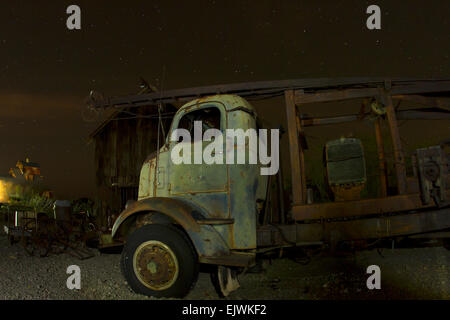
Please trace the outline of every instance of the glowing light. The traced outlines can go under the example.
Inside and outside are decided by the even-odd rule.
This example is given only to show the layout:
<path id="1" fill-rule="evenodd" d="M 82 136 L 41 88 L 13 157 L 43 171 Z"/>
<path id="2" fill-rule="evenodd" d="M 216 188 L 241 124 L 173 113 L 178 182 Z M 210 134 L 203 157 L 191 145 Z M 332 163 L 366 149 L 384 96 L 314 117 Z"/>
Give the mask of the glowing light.
<path id="1" fill-rule="evenodd" d="M 10 183 L 2 180 L 0 180 L 0 202 L 7 202 L 9 199 L 8 193 L 8 189 L 10 185 Z"/>

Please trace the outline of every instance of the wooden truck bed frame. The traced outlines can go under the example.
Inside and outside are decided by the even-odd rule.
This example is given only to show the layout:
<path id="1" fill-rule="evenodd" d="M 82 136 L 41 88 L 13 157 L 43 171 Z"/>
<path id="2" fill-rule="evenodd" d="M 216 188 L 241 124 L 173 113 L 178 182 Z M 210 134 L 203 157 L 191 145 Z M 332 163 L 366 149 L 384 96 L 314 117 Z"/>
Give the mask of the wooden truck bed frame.
<path id="1" fill-rule="evenodd" d="M 308 245 L 330 241 L 375 239 L 450 230 L 450 178 L 447 159 L 446 172 L 441 172 L 447 184 L 442 191 L 445 199 L 442 203 L 424 202 L 416 177 L 407 177 L 404 152 L 402 146 L 397 121 L 405 119 L 450 119 L 450 79 L 413 79 L 357 78 L 323 78 L 321 79 L 303 79 L 232 84 L 182 89 L 120 97 L 105 98 L 98 93 L 91 93 L 88 105 L 95 108 L 144 106 L 187 101 L 204 96 L 219 94 L 236 94 L 249 100 L 253 100 L 284 96 L 286 108 L 291 169 L 292 196 L 289 217 L 283 217 L 282 221 L 290 220 L 291 224 L 265 225 L 258 228 L 257 247 L 269 247 L 279 245 Z M 329 125 L 360 120 L 363 115 L 359 114 L 332 117 L 312 118 L 302 117 L 299 111 L 304 104 L 346 100 L 362 99 L 367 107 L 372 99 L 382 102 L 385 108 L 387 121 L 389 126 L 394 152 L 397 194 L 388 196 L 386 165 L 379 117 L 374 123 L 374 131 L 377 143 L 380 175 L 381 197 L 377 198 L 336 202 L 307 204 L 306 174 L 304 152 L 300 138 L 306 126 Z M 412 101 L 426 106 L 428 108 L 397 111 L 393 105 L 393 99 Z"/>

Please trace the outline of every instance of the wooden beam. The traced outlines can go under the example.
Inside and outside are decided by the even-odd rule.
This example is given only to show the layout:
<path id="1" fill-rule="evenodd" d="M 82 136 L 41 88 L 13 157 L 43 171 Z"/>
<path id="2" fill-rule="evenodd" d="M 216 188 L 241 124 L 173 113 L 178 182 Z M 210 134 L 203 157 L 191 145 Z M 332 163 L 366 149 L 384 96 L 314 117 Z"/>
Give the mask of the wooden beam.
<path id="1" fill-rule="evenodd" d="M 372 90 L 379 87 L 383 88 L 388 81 L 392 86 L 392 94 L 420 94 L 434 92 L 446 92 L 450 91 L 450 79 L 408 79 L 364 78 L 320 78 L 318 79 L 296 79 L 276 81 L 268 81 L 244 83 L 238 83 L 201 87 L 170 90 L 164 90 L 164 92 L 157 92 L 119 97 L 113 97 L 105 98 L 100 94 L 91 93 L 88 102 L 91 106 L 97 108 L 114 106 L 118 107 L 125 106 L 136 106 L 153 105 L 161 103 L 171 103 L 190 100 L 201 97 L 219 94 L 234 94 L 244 97 L 251 98 L 266 97 L 282 95 L 284 91 L 288 90 L 297 89 L 314 92 L 327 91 L 336 87 L 335 93 L 347 88 L 351 90 L 359 90 L 354 87 L 364 87 Z"/>
<path id="2" fill-rule="evenodd" d="M 295 93 L 295 100 L 296 104 L 314 103 L 321 102 L 326 102 L 344 100 L 362 98 L 371 97 L 379 95 L 381 89 L 375 88 L 366 88 L 362 89 L 353 89 L 337 90 L 337 89 L 315 93 L 305 93 L 301 91 L 297 90 Z"/>
<path id="3" fill-rule="evenodd" d="M 306 186 L 306 169 L 305 165 L 304 154 L 303 145 L 300 139 L 299 148 L 299 157 L 300 163 L 301 177 L 300 175 L 301 181 L 301 191 L 302 195 L 303 203 L 306 203 L 306 197 L 307 193 Z M 301 123 L 297 112 L 296 120 L 297 124 L 297 128 L 299 136 L 299 140 L 300 138 L 300 134 L 303 134 L 302 129 Z"/>
<path id="4" fill-rule="evenodd" d="M 397 111 L 396 114 L 397 120 L 446 120 L 450 119 L 450 112 L 442 110 L 441 112 L 425 111 L 427 109 L 413 109 L 409 110 L 405 110 Z M 322 117 L 318 118 L 310 117 L 301 119 L 301 123 L 302 127 L 318 126 L 323 125 L 331 125 L 350 122 L 359 121 L 366 119 L 365 116 L 370 115 L 370 113 L 365 113 L 362 119 L 361 114 L 347 115 L 338 116 L 330 117 Z"/>
<path id="5" fill-rule="evenodd" d="M 381 119 L 377 118 L 374 125 L 375 127 L 375 133 L 377 145 L 378 157 L 379 162 L 380 182 L 380 192 L 382 197 L 386 197 L 387 195 L 387 169 L 384 151 L 384 145 L 382 137 L 381 126 Z"/>
<path id="6" fill-rule="evenodd" d="M 107 175 L 110 179 L 108 182 L 110 188 L 113 183 L 117 183 L 116 179 L 118 175 L 118 165 L 119 167 L 118 160 L 119 153 L 118 142 L 118 136 L 119 126 L 118 121 L 112 121 L 110 128 L 108 132 L 111 136 L 105 138 L 110 140 L 106 142 L 109 144 L 110 149 L 108 150 L 109 154 L 108 156 L 104 155 L 104 158 L 109 159 L 109 167 L 110 171 Z"/>
<path id="7" fill-rule="evenodd" d="M 381 88 L 366 88 L 356 89 L 350 88 L 352 89 L 327 89 L 312 91 L 312 93 L 305 92 L 303 89 L 295 91 L 295 100 L 296 104 L 312 103 L 336 101 L 363 98 L 367 98 L 379 96 L 382 93 Z M 450 81 L 443 81 L 436 83 L 421 83 L 406 85 L 396 85 L 392 84 L 391 94 L 396 96 L 404 96 L 403 99 L 405 99 L 405 95 L 412 94 L 418 96 L 422 93 L 429 93 L 450 91 Z"/>
<path id="8" fill-rule="evenodd" d="M 429 97 L 421 95 L 416 95 L 410 94 L 412 95 L 401 95 L 393 96 L 393 99 L 397 99 L 402 100 L 414 102 L 425 106 L 431 107 L 435 107 L 443 109 L 450 110 L 450 98 L 444 97 Z"/>
<path id="9" fill-rule="evenodd" d="M 332 117 L 312 118 L 307 118 L 301 119 L 301 125 L 304 127 L 312 126 L 325 125 L 329 125 L 342 123 L 351 122 L 359 120 L 359 115 L 345 115 L 341 116 Z"/>
<path id="10" fill-rule="evenodd" d="M 389 93 L 385 93 L 384 97 L 386 105 L 386 110 L 387 118 L 391 134 L 392 141 L 394 150 L 395 166 L 397 182 L 398 190 L 399 194 L 406 194 L 407 190 L 406 168 L 405 165 L 404 153 L 402 147 L 399 131 L 398 125 L 395 112 L 392 101 L 392 97 Z"/>
<path id="11" fill-rule="evenodd" d="M 387 197 L 348 201 L 320 203 L 305 205 L 292 206 L 292 215 L 293 219 L 298 221 L 307 220 L 341 218 L 373 215 L 378 214 L 390 213 L 435 207 L 435 203 L 426 205 L 422 204 L 422 199 L 420 193 L 415 194 L 401 195 Z M 450 190 L 447 190 L 447 196 L 450 196 Z"/>
<path id="12" fill-rule="evenodd" d="M 324 239 L 329 239 L 332 235 L 335 240 L 344 241 L 342 240 L 374 239 L 404 235 L 419 234 L 413 237 L 447 238 L 450 232 L 442 232 L 438 233 L 432 231 L 436 231 L 444 230 L 450 227 L 450 208 L 444 208 L 435 210 L 427 210 L 426 212 L 412 213 L 389 216 L 350 220 L 315 223 L 283 225 L 276 226 L 268 225 L 257 228 L 257 243 L 259 247 L 267 247 L 277 245 L 284 245 L 288 246 L 295 242 L 297 246 L 306 245 L 321 245 Z"/>
<path id="13" fill-rule="evenodd" d="M 291 168 L 292 201 L 295 204 L 303 204 L 304 200 L 302 192 L 302 186 L 301 171 L 299 141 L 298 135 L 297 120 L 296 108 L 294 98 L 294 94 L 293 90 L 286 90 L 285 95 L 286 111 L 288 131 L 289 145 Z"/>
<path id="14" fill-rule="evenodd" d="M 442 112 L 425 111 L 419 110 L 406 110 L 404 111 L 400 111 L 396 113 L 397 115 L 397 119 L 400 120 L 450 120 L 450 112 L 449 112 L 442 110 Z"/>

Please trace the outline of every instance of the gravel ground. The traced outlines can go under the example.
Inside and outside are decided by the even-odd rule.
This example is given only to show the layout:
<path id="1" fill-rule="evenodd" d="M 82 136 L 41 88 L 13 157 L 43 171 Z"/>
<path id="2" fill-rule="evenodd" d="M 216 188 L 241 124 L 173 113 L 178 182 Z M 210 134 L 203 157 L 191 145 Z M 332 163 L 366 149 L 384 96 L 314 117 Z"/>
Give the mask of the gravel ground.
<path id="1" fill-rule="evenodd" d="M 323 255 L 315 257 L 308 265 L 301 265 L 288 258 L 264 260 L 262 273 L 251 273 L 240 276 L 241 288 L 230 295 L 229 299 L 450 299 L 450 252 L 441 246 L 409 249 L 384 249 L 380 254 L 375 250 L 335 256 Z M 120 254 L 100 254 L 97 250 L 94 258 L 81 261 L 67 254 L 55 255 L 44 258 L 29 257 L 18 244 L 9 247 L 5 235 L 0 235 L 0 299 L 152 299 L 133 293 L 128 287 L 121 274 L 119 266 Z M 218 299 L 207 272 L 201 272 L 195 287 L 185 299 Z M 73 263 L 81 268 L 81 289 L 72 291 L 66 288 L 66 268 Z M 374 263 L 381 268 L 381 290 L 368 290 L 366 286 L 366 268 Z"/>

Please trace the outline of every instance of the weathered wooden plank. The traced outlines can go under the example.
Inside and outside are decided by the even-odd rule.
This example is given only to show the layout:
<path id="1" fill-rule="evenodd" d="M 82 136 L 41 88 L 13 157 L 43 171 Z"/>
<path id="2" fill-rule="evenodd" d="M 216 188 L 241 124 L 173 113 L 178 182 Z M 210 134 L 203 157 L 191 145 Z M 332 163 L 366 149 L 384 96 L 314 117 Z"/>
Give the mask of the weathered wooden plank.
<path id="1" fill-rule="evenodd" d="M 329 117 L 313 118 L 309 118 L 301 119 L 301 125 L 304 127 L 323 125 L 328 125 L 341 123 L 357 121 L 359 119 L 358 115 L 343 115 L 345 116 Z"/>
<path id="2" fill-rule="evenodd" d="M 450 110 L 450 98 L 446 97 L 429 97 L 421 95 L 416 95 L 410 94 L 412 95 L 401 95 L 393 96 L 393 99 L 397 99 L 409 101 L 421 104 L 425 106 L 432 107 L 440 108 L 443 109 Z"/>
<path id="3" fill-rule="evenodd" d="M 387 169 L 384 151 L 384 145 L 382 136 L 381 125 L 381 119 L 377 118 L 374 124 L 375 130 L 375 135 L 376 139 L 378 156 L 379 164 L 379 170 L 380 174 L 379 178 L 380 184 L 380 192 L 382 197 L 386 197 L 387 195 Z"/>
<path id="4" fill-rule="evenodd" d="M 112 121 L 110 125 L 109 127 L 108 125 L 108 131 L 110 136 L 108 140 L 109 148 L 109 152 L 106 159 L 109 163 L 110 173 L 109 171 L 108 177 L 110 177 L 110 183 L 115 182 L 118 175 L 118 171 L 117 166 L 118 166 L 117 159 L 117 155 L 118 133 L 118 121 Z"/>
<path id="5" fill-rule="evenodd" d="M 402 147 L 398 125 L 395 112 L 392 101 L 391 95 L 387 92 L 384 96 L 386 107 L 386 112 L 392 140 L 394 151 L 395 166 L 397 182 L 398 190 L 399 194 L 405 194 L 407 191 L 406 166 L 405 165 L 404 153 Z"/>
<path id="6" fill-rule="evenodd" d="M 292 200 L 294 204 L 303 204 L 304 200 L 302 192 L 302 182 L 301 173 L 300 154 L 298 133 L 297 122 L 297 118 L 296 109 L 293 90 L 287 90 L 285 94 L 286 112 L 288 129 L 289 145 L 290 154 L 291 170 L 291 174 L 292 196 Z"/>
<path id="7" fill-rule="evenodd" d="M 363 98 L 375 96 L 379 95 L 380 90 L 377 88 L 366 88 L 362 89 L 356 89 L 336 90 L 332 90 L 323 92 L 311 93 L 305 93 L 302 91 L 296 91 L 295 96 L 295 103 L 298 104 L 325 102 L 344 100 L 350 99 Z"/>
<path id="8" fill-rule="evenodd" d="M 356 217 L 387 213 L 393 213 L 403 211 L 417 210 L 418 209 L 435 207 L 435 204 L 423 205 L 421 196 L 418 192 L 417 194 L 399 195 L 382 198 L 378 198 L 358 200 L 337 202 L 322 203 L 318 203 L 306 205 L 294 205 L 292 208 L 292 214 L 294 219 L 299 221 L 304 220 L 327 219 L 339 218 Z M 447 196 L 450 196 L 450 190 L 447 190 Z"/>
<path id="9" fill-rule="evenodd" d="M 306 186 L 306 168 L 305 163 L 303 146 L 301 141 L 300 139 L 299 148 L 299 152 L 300 168 L 301 172 L 300 176 L 301 180 L 301 191 L 302 195 L 303 203 L 306 203 L 306 197 L 307 193 Z M 296 118 L 298 134 L 299 134 L 299 140 L 301 135 L 303 134 L 302 128 L 298 114 L 300 113 L 296 109 L 297 113 Z"/>
<path id="10" fill-rule="evenodd" d="M 396 114 L 397 120 L 443 120 L 450 119 L 450 112 L 444 111 L 440 112 L 436 112 L 430 111 L 426 109 L 415 109 L 413 110 L 405 110 L 397 111 Z M 313 118 L 315 117 L 301 119 L 301 125 L 304 127 L 324 125 L 330 125 L 358 121 L 362 120 L 360 114 L 355 114 L 351 115 L 346 115 L 331 117 L 321 117 Z M 365 116 L 369 115 L 367 112 Z"/>
<path id="11" fill-rule="evenodd" d="M 91 98 L 90 104 L 94 107 L 104 107 L 115 106 L 117 107 L 135 105 L 133 106 L 157 105 L 159 103 L 167 103 L 190 100 L 204 96 L 219 94 L 236 94 L 246 98 L 255 97 L 267 95 L 268 90 L 273 95 L 282 95 L 284 91 L 296 89 L 315 92 L 324 91 L 330 89 L 352 89 L 357 86 L 371 89 L 384 88 L 385 83 L 388 82 L 392 83 L 393 94 L 416 94 L 421 93 L 450 91 L 450 83 L 449 79 L 413 79 L 359 78 L 317 78 L 313 79 L 296 79 L 286 80 L 239 83 L 171 90 L 167 90 L 162 93 L 158 92 L 120 97 L 114 97 L 98 100 Z"/>
<path id="12" fill-rule="evenodd" d="M 105 153 L 104 146 L 105 148 L 104 138 L 104 134 L 100 135 L 99 135 L 95 141 L 94 161 L 95 173 L 96 173 L 95 178 L 96 176 L 95 182 L 97 187 L 100 187 L 104 181 L 104 176 L 102 168 L 103 166 L 103 157 Z"/>
<path id="13" fill-rule="evenodd" d="M 450 120 L 450 112 L 444 112 L 446 111 L 441 112 L 425 111 L 417 110 L 419 111 L 411 110 L 405 110 L 407 111 L 403 111 L 397 112 L 397 119 L 400 120 Z"/>
<path id="14" fill-rule="evenodd" d="M 295 98 L 296 104 L 338 101 L 351 99 L 375 97 L 380 95 L 382 93 L 381 88 L 369 88 L 353 89 L 348 89 L 317 90 L 310 93 L 305 93 L 304 90 L 295 90 Z M 409 85 L 401 85 L 393 86 L 391 90 L 391 95 L 405 95 L 419 93 L 423 93 L 446 92 L 450 91 L 450 81 L 445 82 L 427 83 L 420 83 Z"/>
<path id="15" fill-rule="evenodd" d="M 137 120 L 136 127 L 136 152 L 135 156 L 137 164 L 136 168 L 134 168 L 134 172 L 136 176 L 139 176 L 141 166 L 143 162 L 144 144 L 144 121 L 145 121 L 142 117 L 145 111 L 144 109 L 141 109 L 136 112 L 140 116 Z"/>

